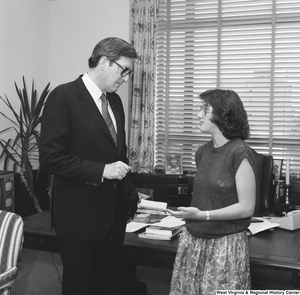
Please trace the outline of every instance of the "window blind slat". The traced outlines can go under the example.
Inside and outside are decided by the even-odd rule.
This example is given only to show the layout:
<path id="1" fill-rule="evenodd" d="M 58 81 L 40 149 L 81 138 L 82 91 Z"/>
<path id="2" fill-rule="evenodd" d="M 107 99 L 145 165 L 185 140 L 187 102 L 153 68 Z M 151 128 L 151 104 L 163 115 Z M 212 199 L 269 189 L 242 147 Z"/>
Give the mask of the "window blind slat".
<path id="1" fill-rule="evenodd" d="M 276 158 L 291 158 L 291 169 L 300 169 L 300 24 L 300 1 L 296 0 L 222 0 L 220 6 L 217 0 L 161 0 L 161 5 L 158 24 L 157 55 L 157 89 L 156 112 L 156 166 L 162 170 L 164 166 L 164 152 L 183 152 L 184 170 L 195 170 L 194 153 L 200 145 L 210 140 L 210 136 L 201 133 L 197 127 L 199 123 L 197 118 L 200 102 L 197 97 L 202 92 L 210 88 L 220 87 L 233 89 L 239 94 L 247 110 L 252 137 L 246 141 L 260 153 L 270 153 Z"/>

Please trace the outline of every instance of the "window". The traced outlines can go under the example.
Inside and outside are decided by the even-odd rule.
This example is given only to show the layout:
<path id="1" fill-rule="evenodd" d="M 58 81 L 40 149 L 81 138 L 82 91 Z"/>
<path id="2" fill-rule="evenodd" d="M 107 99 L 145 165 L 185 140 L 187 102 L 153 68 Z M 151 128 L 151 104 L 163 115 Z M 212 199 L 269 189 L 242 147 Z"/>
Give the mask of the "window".
<path id="1" fill-rule="evenodd" d="M 199 94 L 208 89 L 217 87 L 235 90 L 241 98 L 248 114 L 251 134 L 248 144 L 259 153 L 272 154 L 274 158 L 283 159 L 290 158 L 291 171 L 300 169 L 300 1 L 296 0 L 190 0 L 161 0 L 158 27 L 157 54 L 157 92 L 156 115 L 156 168 L 163 168 L 164 152 L 183 152 L 183 170 L 188 171 L 195 171 L 194 153 L 200 145 L 211 139 L 208 135 L 200 134 L 198 119 L 196 115 L 200 105 Z"/>

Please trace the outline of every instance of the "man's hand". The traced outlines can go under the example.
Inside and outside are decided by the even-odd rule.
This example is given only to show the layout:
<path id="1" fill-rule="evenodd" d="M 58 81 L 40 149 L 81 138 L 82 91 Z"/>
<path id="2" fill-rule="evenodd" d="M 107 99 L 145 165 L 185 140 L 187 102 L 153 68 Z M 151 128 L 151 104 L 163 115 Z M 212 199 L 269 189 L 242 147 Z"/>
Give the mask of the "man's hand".
<path id="1" fill-rule="evenodd" d="M 105 165 L 103 173 L 103 177 L 109 179 L 115 179 L 122 180 L 131 169 L 131 167 L 121 161 L 118 161 L 113 163 L 107 164 Z"/>

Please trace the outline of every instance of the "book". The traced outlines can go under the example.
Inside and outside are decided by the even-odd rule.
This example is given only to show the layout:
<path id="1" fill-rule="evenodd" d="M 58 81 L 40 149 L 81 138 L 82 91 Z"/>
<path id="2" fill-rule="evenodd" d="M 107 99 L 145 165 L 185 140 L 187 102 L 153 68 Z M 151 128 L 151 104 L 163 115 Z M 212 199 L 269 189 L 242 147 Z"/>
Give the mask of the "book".
<path id="1" fill-rule="evenodd" d="M 138 205 L 137 213 L 138 211 L 138 213 L 159 214 L 166 215 L 167 202 L 166 204 L 166 202 L 150 201 L 152 200 L 141 199 Z"/>
<path id="2" fill-rule="evenodd" d="M 140 213 L 142 214 L 135 214 L 132 220 L 133 222 L 137 222 L 148 223 L 150 218 L 150 214 L 146 214 Z"/>
<path id="3" fill-rule="evenodd" d="M 183 227 L 179 229 L 178 230 L 170 236 L 158 235 L 156 234 L 146 233 L 146 231 L 142 232 L 143 233 L 138 234 L 139 238 L 153 239 L 158 240 L 164 240 L 169 241 L 167 240 L 172 240 L 178 237 L 178 236 L 183 229 Z"/>
<path id="4" fill-rule="evenodd" d="M 165 216 L 169 214 L 165 211 L 154 210 L 148 209 L 139 209 L 138 207 L 137 212 L 138 213 L 147 214 L 154 215 L 158 215 Z"/>
<path id="5" fill-rule="evenodd" d="M 149 235 L 149 234 L 161 236 L 168 237 L 170 237 L 177 233 L 181 232 L 183 228 L 183 226 L 165 227 L 158 226 L 152 225 L 148 227 L 147 227 L 145 231 L 145 233 Z"/>
<path id="6" fill-rule="evenodd" d="M 126 232 L 128 232 L 129 233 L 138 231 L 150 225 L 151 224 L 156 224 L 160 222 L 165 217 L 161 215 L 141 214 L 136 214 L 133 219 L 132 221 L 128 222 L 126 228 Z"/>

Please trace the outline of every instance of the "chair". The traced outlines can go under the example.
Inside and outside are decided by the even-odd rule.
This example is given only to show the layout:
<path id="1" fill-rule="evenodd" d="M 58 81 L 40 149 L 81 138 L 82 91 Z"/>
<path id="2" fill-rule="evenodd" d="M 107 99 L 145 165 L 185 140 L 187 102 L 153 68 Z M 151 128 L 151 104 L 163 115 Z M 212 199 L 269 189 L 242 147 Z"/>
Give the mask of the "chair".
<path id="1" fill-rule="evenodd" d="M 22 248 L 23 242 L 23 222 L 22 218 L 18 215 L 14 213 L 6 211 L 0 211 L 0 294 L 7 295 L 11 293 L 11 287 L 15 280 L 17 276 L 18 272 L 17 264 L 19 255 Z"/>
<path id="2" fill-rule="evenodd" d="M 270 215 L 269 211 L 270 207 L 270 201 L 271 195 L 273 191 L 273 157 L 270 155 L 265 155 L 257 153 L 256 151 L 252 150 L 255 158 L 257 170 L 257 175 L 256 198 L 256 204 L 254 214 L 254 216 Z"/>

